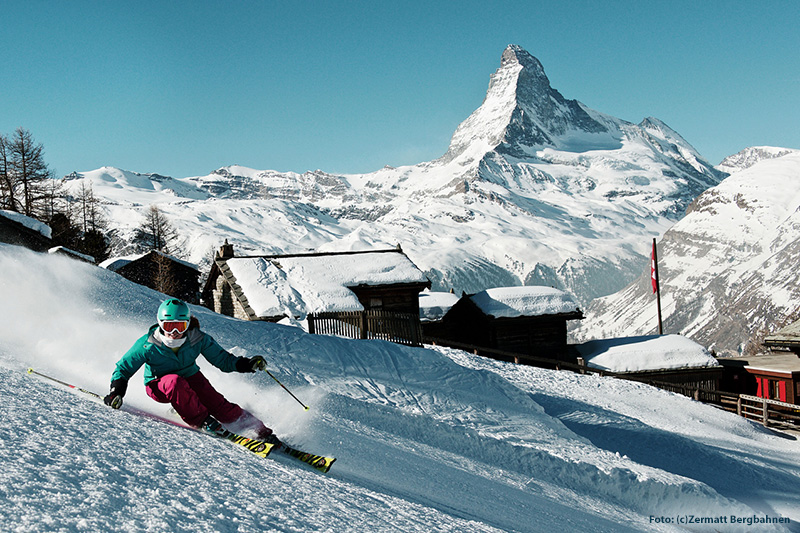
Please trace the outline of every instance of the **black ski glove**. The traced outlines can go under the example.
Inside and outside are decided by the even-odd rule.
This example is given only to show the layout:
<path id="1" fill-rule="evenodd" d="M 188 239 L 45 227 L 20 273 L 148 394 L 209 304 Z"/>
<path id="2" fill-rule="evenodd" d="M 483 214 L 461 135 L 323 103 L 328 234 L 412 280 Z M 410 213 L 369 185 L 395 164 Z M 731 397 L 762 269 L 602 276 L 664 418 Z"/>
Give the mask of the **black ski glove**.
<path id="1" fill-rule="evenodd" d="M 110 393 L 103 399 L 105 404 L 115 409 L 119 409 L 123 403 L 123 398 L 127 390 L 128 385 L 128 381 L 123 379 L 118 379 L 111 382 Z"/>
<path id="2" fill-rule="evenodd" d="M 266 361 L 262 356 L 256 356 L 252 358 L 238 357 L 236 364 L 236 371 L 242 373 L 252 373 L 258 370 L 266 370 L 267 366 Z"/>

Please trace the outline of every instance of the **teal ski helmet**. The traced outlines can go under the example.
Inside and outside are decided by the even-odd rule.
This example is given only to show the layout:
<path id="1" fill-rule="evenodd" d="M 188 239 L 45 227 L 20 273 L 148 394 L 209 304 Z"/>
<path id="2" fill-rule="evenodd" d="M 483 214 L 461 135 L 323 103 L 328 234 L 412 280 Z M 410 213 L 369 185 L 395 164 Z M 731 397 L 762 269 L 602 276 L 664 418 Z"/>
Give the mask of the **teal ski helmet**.
<path id="1" fill-rule="evenodd" d="M 189 321 L 192 315 L 188 305 L 181 300 L 174 298 L 170 298 L 161 303 L 157 312 L 157 319 L 160 324 L 165 321 Z"/>

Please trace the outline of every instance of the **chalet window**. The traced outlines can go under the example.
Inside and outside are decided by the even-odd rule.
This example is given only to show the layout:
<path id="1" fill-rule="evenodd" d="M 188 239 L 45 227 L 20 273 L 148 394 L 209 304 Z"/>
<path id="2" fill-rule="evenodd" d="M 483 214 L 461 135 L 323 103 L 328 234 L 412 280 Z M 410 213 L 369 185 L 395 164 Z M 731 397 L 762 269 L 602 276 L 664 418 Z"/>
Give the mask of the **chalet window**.
<path id="1" fill-rule="evenodd" d="M 382 298 L 371 297 L 370 300 L 370 309 L 381 309 L 383 306 L 383 302 Z"/>
<path id="2" fill-rule="evenodd" d="M 769 380 L 769 389 L 768 387 L 769 393 L 768 398 L 778 400 L 780 399 L 780 382 L 773 380 Z"/>

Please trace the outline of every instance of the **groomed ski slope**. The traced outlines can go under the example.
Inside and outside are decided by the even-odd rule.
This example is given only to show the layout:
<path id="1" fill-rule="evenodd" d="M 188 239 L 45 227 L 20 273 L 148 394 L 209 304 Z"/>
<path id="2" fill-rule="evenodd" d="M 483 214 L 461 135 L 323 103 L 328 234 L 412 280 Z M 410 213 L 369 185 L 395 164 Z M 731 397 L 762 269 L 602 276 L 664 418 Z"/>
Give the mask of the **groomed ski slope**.
<path id="1" fill-rule="evenodd" d="M 153 313 L 163 296 L 97 267 L 0 244 L 0 454 L 0 530 L 21 532 L 84 531 L 682 531 L 681 526 L 657 521 L 685 516 L 791 519 L 789 524 L 696 525 L 688 529 L 699 531 L 800 531 L 800 443 L 708 406 L 638 384 L 501 363 L 446 349 L 414 349 L 377 341 L 360 341 L 309 335 L 294 327 L 238 321 L 193 307 L 204 329 L 237 355 L 266 355 L 271 371 L 311 408 L 307 413 L 267 375 L 224 374 L 200 360 L 205 374 L 227 397 L 259 415 L 286 440 L 312 452 L 334 455 L 339 459 L 326 476 L 279 455 L 262 460 L 237 447 L 194 432 L 107 408 L 81 395 L 27 375 L 28 366 L 104 395 L 114 363 L 153 321 Z M 126 404 L 170 419 L 168 408 L 145 397 L 140 372 L 131 382 Z"/>

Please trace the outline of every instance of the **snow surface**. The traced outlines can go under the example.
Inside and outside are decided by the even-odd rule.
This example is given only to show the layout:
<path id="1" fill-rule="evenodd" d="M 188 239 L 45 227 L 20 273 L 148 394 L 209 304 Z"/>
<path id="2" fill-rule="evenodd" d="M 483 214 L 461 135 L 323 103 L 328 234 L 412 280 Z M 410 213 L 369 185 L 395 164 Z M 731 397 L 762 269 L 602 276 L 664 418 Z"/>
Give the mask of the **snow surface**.
<path id="1" fill-rule="evenodd" d="M 596 340 L 577 345 L 578 350 L 588 366 L 615 372 L 628 372 L 685 368 L 700 368 L 720 366 L 716 359 L 702 346 L 688 338 L 675 334 L 670 335 L 633 337 Z"/>
<path id="2" fill-rule="evenodd" d="M 262 317 L 286 316 L 303 318 L 309 313 L 335 311 L 360 311 L 364 309 L 354 292 L 348 288 L 364 284 L 377 285 L 387 285 L 403 283 L 424 283 L 428 281 L 424 274 L 402 253 L 385 252 L 337 255 L 280 257 L 275 259 L 260 257 L 231 258 L 226 261 L 237 283 L 242 289 L 256 315 Z"/>
<path id="3" fill-rule="evenodd" d="M 155 310 L 164 296 L 103 269 L 63 257 L 1 245 L 0 254 L 0 410 L 0 521 L 4 530 L 24 532 L 79 531 L 290 531 L 484 531 L 683 531 L 678 524 L 656 522 L 694 515 L 706 518 L 786 518 L 792 523 L 765 525 L 697 525 L 692 531 L 799 531 L 800 512 L 800 442 L 714 408 L 638 383 L 514 365 L 444 348 L 411 348 L 380 341 L 364 341 L 309 335 L 298 328 L 236 320 L 193 306 L 203 328 L 237 355 L 265 354 L 273 373 L 312 409 L 304 412 L 267 374 L 224 374 L 199 361 L 218 390 L 264 419 L 283 439 L 309 450 L 339 457 L 332 471 L 326 476 L 279 455 L 263 460 L 223 441 L 125 412 L 134 407 L 169 419 L 168 408 L 145 397 L 139 374 L 132 381 L 123 411 L 114 411 L 81 394 L 25 374 L 28 366 L 89 390 L 105 393 L 114 363 L 154 320 Z"/>

